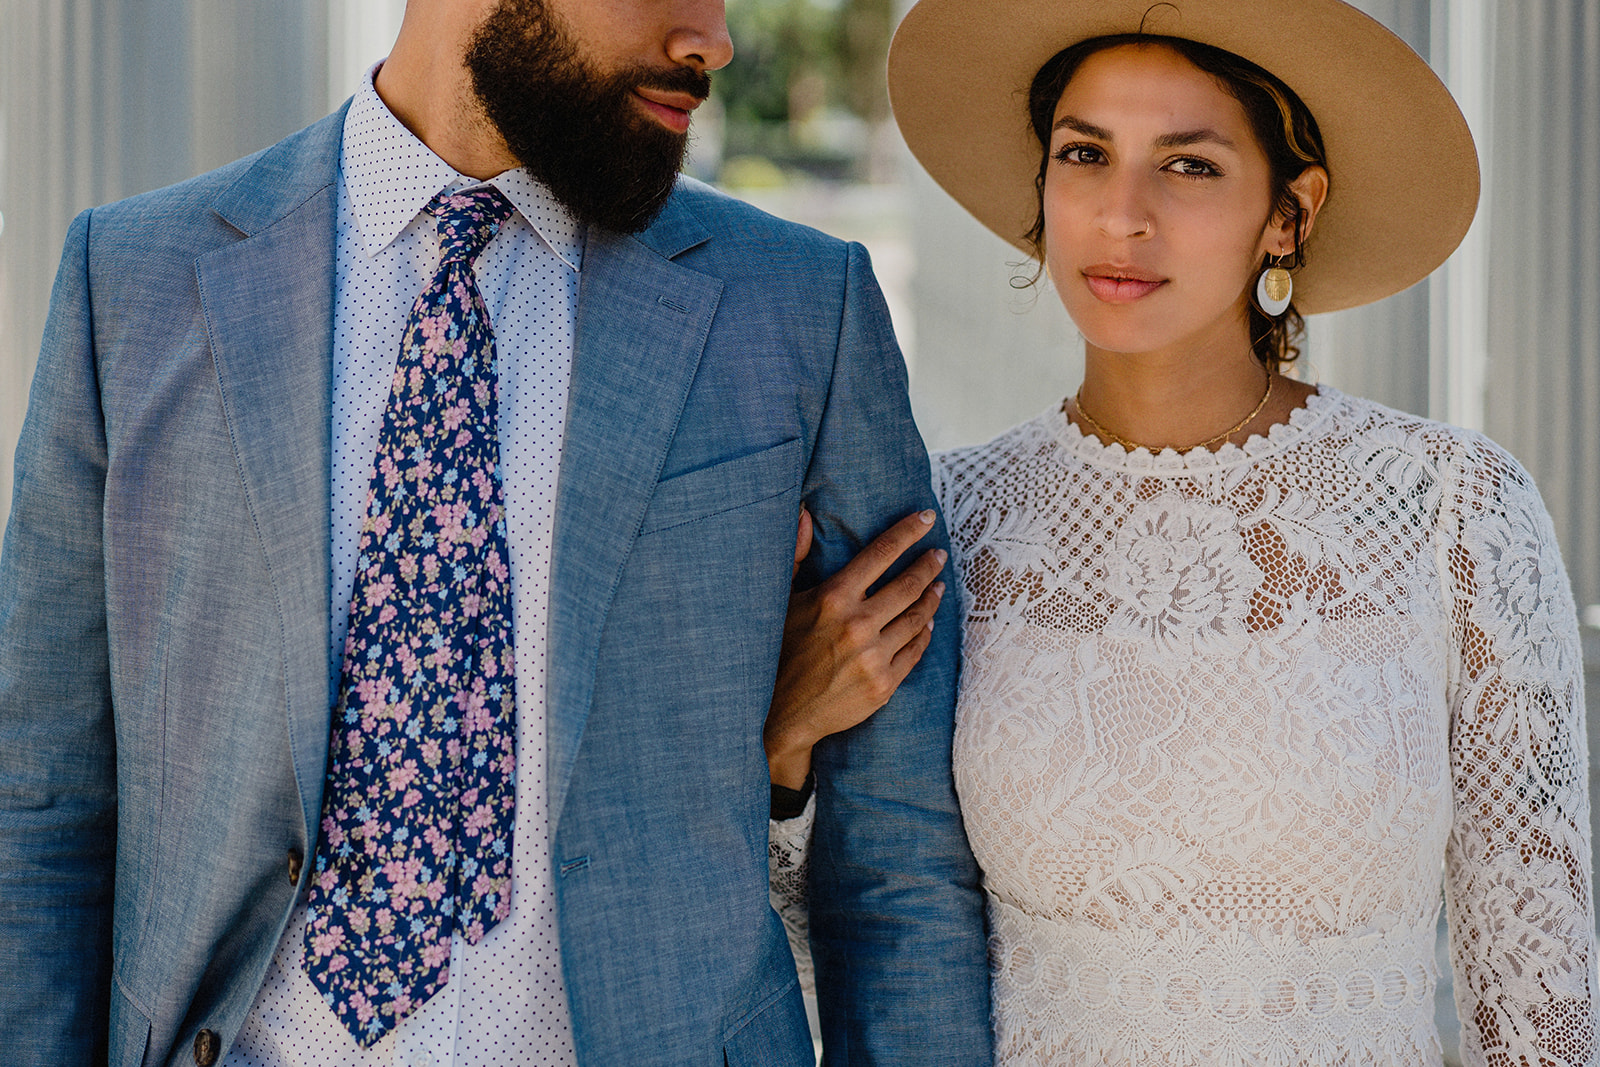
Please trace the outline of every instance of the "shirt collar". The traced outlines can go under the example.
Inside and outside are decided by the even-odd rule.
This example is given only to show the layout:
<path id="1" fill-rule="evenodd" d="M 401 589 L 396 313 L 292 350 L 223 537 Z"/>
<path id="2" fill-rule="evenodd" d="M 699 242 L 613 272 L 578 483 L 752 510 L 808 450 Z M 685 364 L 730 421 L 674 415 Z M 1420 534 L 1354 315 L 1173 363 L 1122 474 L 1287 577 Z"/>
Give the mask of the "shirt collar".
<path id="1" fill-rule="evenodd" d="M 343 132 L 341 167 L 363 253 L 370 258 L 385 249 L 435 196 L 444 190 L 458 191 L 490 185 L 500 190 L 556 256 L 575 272 L 581 271 L 584 226 L 521 166 L 483 182 L 459 173 L 424 144 L 394 116 L 375 91 L 373 77 L 381 63 L 369 69 L 349 108 Z"/>
<path id="2" fill-rule="evenodd" d="M 542 183 L 532 177 L 525 166 L 501 173 L 485 184 L 466 178 L 470 185 L 491 184 L 499 190 L 535 231 L 550 250 L 574 272 L 581 272 L 584 237 L 584 227 L 565 206 L 559 203 Z"/>

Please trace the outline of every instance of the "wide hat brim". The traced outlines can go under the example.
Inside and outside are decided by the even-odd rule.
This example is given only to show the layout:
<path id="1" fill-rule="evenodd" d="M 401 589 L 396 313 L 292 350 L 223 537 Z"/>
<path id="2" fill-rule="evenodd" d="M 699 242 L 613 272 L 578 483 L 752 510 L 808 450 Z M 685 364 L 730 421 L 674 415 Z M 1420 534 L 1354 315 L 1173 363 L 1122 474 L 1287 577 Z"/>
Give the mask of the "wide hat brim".
<path id="1" fill-rule="evenodd" d="M 913 154 L 943 188 L 988 228 L 1023 250 L 1038 209 L 1034 184 L 1043 152 L 1026 114 L 1029 87 L 1038 69 L 1059 50 L 1089 37 L 1138 32 L 1198 40 L 1249 59 L 1286 83 L 1310 109 L 1323 135 L 1332 187 L 1305 249 L 1305 265 L 1295 272 L 1294 301 L 1302 313 L 1325 312 L 1370 303 L 1419 282 L 1447 258 L 1467 233 L 1479 198 L 1479 166 L 1469 127 L 1449 92 L 1423 59 L 1383 25 L 1340 0 L 1111 0 L 919 0 L 899 25 L 888 56 L 888 84 L 894 115 Z"/>

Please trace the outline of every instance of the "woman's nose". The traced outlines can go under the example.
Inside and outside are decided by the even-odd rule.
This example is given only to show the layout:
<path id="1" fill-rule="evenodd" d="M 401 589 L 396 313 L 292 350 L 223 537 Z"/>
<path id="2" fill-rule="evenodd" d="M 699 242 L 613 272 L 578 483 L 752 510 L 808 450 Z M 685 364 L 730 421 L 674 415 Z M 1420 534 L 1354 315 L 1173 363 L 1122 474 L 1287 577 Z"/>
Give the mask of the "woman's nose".
<path id="1" fill-rule="evenodd" d="M 1153 232 L 1153 220 L 1147 196 L 1135 178 L 1113 180 L 1107 184 L 1097 221 L 1102 232 L 1115 239 L 1127 239 L 1149 237 Z"/>

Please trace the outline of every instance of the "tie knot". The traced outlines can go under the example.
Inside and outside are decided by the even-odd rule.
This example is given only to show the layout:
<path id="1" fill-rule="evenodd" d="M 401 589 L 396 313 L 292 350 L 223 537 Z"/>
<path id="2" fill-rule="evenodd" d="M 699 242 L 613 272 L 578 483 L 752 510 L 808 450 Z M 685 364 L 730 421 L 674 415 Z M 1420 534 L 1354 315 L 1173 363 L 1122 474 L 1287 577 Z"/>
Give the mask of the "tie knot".
<path id="1" fill-rule="evenodd" d="M 491 187 L 484 187 L 462 193 L 439 194 L 424 209 L 436 218 L 441 245 L 442 262 L 464 261 L 470 266 L 513 211 L 512 206 L 499 191 Z"/>

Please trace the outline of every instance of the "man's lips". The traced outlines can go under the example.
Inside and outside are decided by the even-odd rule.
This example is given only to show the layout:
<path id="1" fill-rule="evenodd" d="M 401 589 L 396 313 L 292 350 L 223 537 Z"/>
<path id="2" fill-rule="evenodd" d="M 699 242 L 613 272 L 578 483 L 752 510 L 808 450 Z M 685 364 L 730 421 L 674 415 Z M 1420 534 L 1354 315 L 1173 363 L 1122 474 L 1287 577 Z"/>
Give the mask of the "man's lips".
<path id="1" fill-rule="evenodd" d="M 641 87 L 636 87 L 633 91 L 645 109 L 666 127 L 678 133 L 686 133 L 690 125 L 690 113 L 703 102 L 703 98 L 684 93 Z"/>
<path id="2" fill-rule="evenodd" d="M 1136 301 L 1148 295 L 1166 283 L 1166 279 L 1136 268 L 1104 264 L 1099 264 L 1082 269 L 1082 274 L 1091 292 L 1101 301 L 1116 304 L 1124 304 Z"/>

